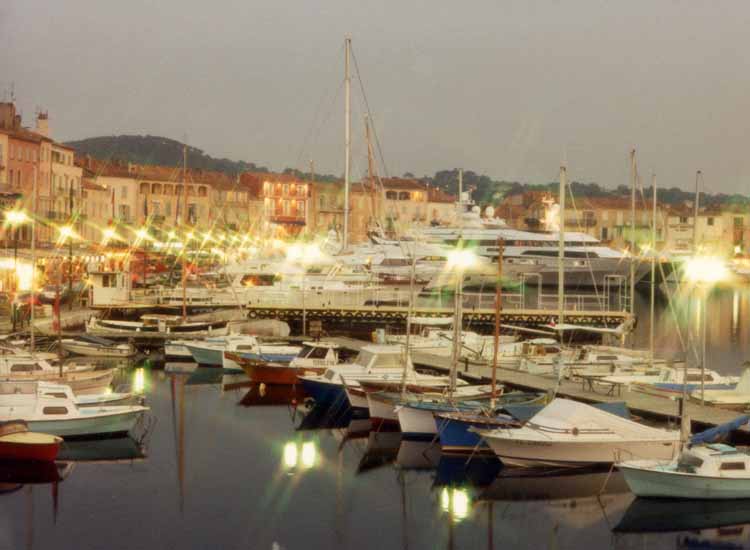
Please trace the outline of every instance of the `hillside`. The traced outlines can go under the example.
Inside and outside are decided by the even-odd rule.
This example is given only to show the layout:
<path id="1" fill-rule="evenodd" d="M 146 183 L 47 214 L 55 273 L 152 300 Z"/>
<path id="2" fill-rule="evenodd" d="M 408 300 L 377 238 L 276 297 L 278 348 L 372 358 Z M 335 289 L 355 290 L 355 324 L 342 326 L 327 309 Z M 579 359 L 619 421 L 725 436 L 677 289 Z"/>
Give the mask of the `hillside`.
<path id="1" fill-rule="evenodd" d="M 181 166 L 183 161 L 183 144 L 175 140 L 159 136 L 122 135 L 118 136 L 110 136 L 94 137 L 76 141 L 67 142 L 68 146 L 72 147 L 81 155 L 88 155 L 101 160 L 114 159 L 141 164 L 172 166 Z M 232 160 L 224 158 L 214 158 L 198 148 L 188 146 L 188 162 L 190 167 L 205 170 L 223 172 L 232 175 L 246 171 L 269 171 L 265 168 L 250 162 Z"/>

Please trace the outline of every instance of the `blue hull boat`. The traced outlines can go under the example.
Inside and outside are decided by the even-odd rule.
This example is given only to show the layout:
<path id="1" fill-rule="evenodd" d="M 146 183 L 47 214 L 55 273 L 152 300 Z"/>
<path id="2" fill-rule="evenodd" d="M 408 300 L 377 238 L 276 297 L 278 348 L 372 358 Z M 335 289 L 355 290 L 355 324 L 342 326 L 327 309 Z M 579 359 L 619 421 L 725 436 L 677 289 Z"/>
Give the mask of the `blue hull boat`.
<path id="1" fill-rule="evenodd" d="M 308 378 L 301 377 L 300 380 L 306 394 L 312 398 L 317 406 L 328 407 L 333 405 L 344 404 L 348 405 L 346 393 L 342 385 L 320 380 L 312 380 Z"/>

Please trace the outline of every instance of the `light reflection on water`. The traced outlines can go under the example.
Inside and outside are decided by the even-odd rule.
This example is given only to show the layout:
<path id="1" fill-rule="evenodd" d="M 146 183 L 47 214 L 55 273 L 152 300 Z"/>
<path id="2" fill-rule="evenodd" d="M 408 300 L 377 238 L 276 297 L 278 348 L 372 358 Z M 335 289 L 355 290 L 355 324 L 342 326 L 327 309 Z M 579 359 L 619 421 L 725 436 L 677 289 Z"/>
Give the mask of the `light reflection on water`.
<path id="1" fill-rule="evenodd" d="M 504 477 L 498 462 L 486 457 L 465 458 L 442 455 L 430 442 L 405 441 L 399 433 L 368 433 L 366 421 L 337 413 L 312 411 L 288 403 L 300 397 L 271 387 L 263 391 L 217 373 L 170 374 L 144 364 L 122 370 L 114 381 L 144 392 L 156 422 L 144 446 L 133 440 L 79 442 L 66 448 L 65 460 L 74 466 L 62 472 L 0 470 L 0 548 L 101 548 L 104 540 L 107 548 L 374 548 L 652 548 L 749 544 L 750 502 L 713 503 L 670 503 L 636 500 L 623 485 L 622 479 L 605 471 Z M 748 292 L 713 293 L 709 299 L 707 332 L 709 366 L 723 373 L 738 373 L 748 350 Z M 658 341 L 665 353 L 680 353 L 674 317 L 688 314 L 685 302 L 674 311 L 660 306 L 656 324 Z M 648 318 L 642 317 L 635 336 L 642 345 L 648 342 Z M 690 314 L 692 319 L 698 307 L 693 302 Z"/>

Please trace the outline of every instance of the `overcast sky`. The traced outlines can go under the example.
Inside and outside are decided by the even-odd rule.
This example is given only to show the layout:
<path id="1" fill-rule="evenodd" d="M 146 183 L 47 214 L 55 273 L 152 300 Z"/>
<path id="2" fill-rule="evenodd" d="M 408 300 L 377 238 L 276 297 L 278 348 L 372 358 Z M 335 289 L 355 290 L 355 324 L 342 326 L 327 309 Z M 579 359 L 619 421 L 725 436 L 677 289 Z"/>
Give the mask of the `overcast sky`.
<path id="1" fill-rule="evenodd" d="M 28 124 L 37 106 L 49 110 L 53 136 L 63 140 L 115 134 L 150 134 L 182 139 L 212 155 L 253 161 L 277 170 L 287 166 L 306 168 L 311 157 L 320 171 L 343 173 L 343 37 L 350 34 L 389 173 L 431 174 L 437 170 L 460 166 L 503 179 L 537 182 L 555 180 L 560 162 L 567 162 L 571 177 L 612 187 L 628 181 L 628 150 L 637 148 L 641 173 L 656 171 L 659 185 L 691 188 L 695 170 L 703 169 L 708 190 L 750 193 L 748 112 L 750 104 L 750 3 L 743 1 L 507 1 L 403 0 L 259 1 L 129 0 L 125 2 L 70 0 L 3 0 L 0 4 L 0 92 L 14 83 L 17 100 Z M 361 92 L 353 81 L 353 170 L 357 176 L 366 168 Z"/>

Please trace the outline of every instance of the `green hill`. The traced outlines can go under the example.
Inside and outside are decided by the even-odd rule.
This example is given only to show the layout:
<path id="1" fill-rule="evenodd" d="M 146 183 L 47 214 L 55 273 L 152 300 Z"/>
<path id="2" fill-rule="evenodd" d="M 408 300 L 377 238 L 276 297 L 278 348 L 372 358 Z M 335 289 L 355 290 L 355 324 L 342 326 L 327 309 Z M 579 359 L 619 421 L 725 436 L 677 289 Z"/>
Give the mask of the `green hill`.
<path id="1" fill-rule="evenodd" d="M 169 138 L 147 135 L 122 135 L 118 136 L 110 136 L 94 137 L 76 141 L 66 142 L 68 146 L 73 147 L 79 155 L 89 155 L 100 160 L 115 159 L 140 164 L 171 166 L 181 166 L 183 161 L 183 143 Z M 198 148 L 188 146 L 188 163 L 190 168 L 222 172 L 232 175 L 247 171 L 255 171 L 268 172 L 266 168 L 250 162 L 232 160 L 224 158 L 214 158 Z"/>

